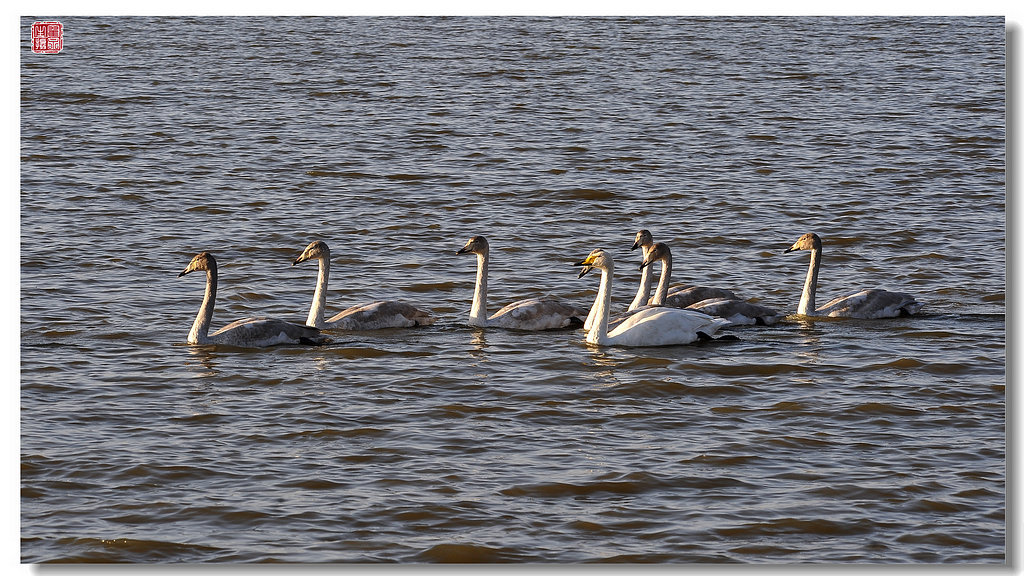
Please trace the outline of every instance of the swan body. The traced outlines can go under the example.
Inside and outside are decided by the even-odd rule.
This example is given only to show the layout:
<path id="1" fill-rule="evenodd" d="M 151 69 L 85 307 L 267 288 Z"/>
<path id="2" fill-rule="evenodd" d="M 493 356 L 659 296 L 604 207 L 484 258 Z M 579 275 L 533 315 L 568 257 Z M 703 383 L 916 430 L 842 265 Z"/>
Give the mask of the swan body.
<path id="1" fill-rule="evenodd" d="M 232 322 L 212 334 L 208 334 L 213 315 L 218 279 L 217 262 L 210 252 L 203 252 L 193 257 L 190 263 L 177 277 L 183 276 L 191 272 L 203 270 L 207 272 L 206 289 L 201 307 L 187 338 L 188 344 L 208 344 L 225 345 L 249 348 L 260 348 L 283 344 L 321 344 L 324 340 L 317 328 L 300 325 L 276 319 L 260 318 L 250 318 Z"/>
<path id="2" fill-rule="evenodd" d="M 672 258 L 671 251 L 666 243 L 657 242 L 651 246 L 640 268 L 650 268 L 654 262 L 661 261 L 661 276 L 654 296 L 648 303 L 654 306 L 664 306 L 676 308 L 685 308 L 696 303 L 713 298 L 725 298 L 738 300 L 737 296 L 730 290 L 713 287 L 693 286 L 684 286 L 670 291 L 669 286 L 672 270 Z"/>
<path id="3" fill-rule="evenodd" d="M 325 315 L 326 293 L 330 271 L 330 247 L 323 241 L 317 240 L 310 243 L 294 261 L 293 266 L 308 260 L 317 259 L 319 268 L 317 283 L 306 324 L 322 329 L 351 330 L 368 330 L 415 327 L 433 324 L 435 319 L 431 314 L 405 302 L 391 300 L 379 301 L 351 307 L 326 320 Z"/>
<path id="4" fill-rule="evenodd" d="M 711 298 L 689 305 L 686 309 L 696 310 L 712 316 L 728 319 L 732 325 L 772 325 L 784 318 L 785 314 L 780 313 L 773 309 L 768 307 L 732 298 Z"/>
<path id="5" fill-rule="evenodd" d="M 578 277 L 582 277 L 595 268 L 602 271 L 601 283 L 595 302 L 598 308 L 594 326 L 587 332 L 586 341 L 591 344 L 603 346 L 622 346 L 641 347 L 689 344 L 699 339 L 712 337 L 719 328 L 730 324 L 727 320 L 712 317 L 696 311 L 662 307 L 649 307 L 636 309 L 609 332 L 609 311 L 614 265 L 611 257 L 602 250 L 594 250 L 587 258 L 575 265 L 583 267 Z"/>
<path id="6" fill-rule="evenodd" d="M 924 305 L 908 294 L 876 289 L 863 290 L 850 295 L 836 298 L 815 309 L 815 295 L 819 270 L 821 261 L 822 245 L 821 239 L 815 233 L 807 233 L 802 236 L 790 247 L 784 253 L 800 250 L 807 250 L 811 251 L 810 264 L 797 311 L 799 315 L 855 318 L 866 319 L 886 318 L 916 314 Z"/>
<path id="7" fill-rule="evenodd" d="M 538 331 L 565 328 L 582 325 L 583 321 L 579 317 L 581 312 L 574 307 L 554 299 L 544 298 L 534 298 L 518 301 L 505 306 L 488 318 L 487 313 L 487 284 L 489 261 L 489 244 L 484 236 L 474 236 L 455 254 L 476 254 L 478 263 L 475 289 L 468 324 L 475 327 L 495 327 L 511 329 Z"/>

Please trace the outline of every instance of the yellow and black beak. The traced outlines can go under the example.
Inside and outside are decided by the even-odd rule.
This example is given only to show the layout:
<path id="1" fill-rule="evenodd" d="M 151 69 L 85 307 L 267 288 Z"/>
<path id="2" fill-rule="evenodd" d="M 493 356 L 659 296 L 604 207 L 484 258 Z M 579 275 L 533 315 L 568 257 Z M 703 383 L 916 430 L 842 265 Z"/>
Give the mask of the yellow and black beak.
<path id="1" fill-rule="evenodd" d="M 574 266 L 583 266 L 583 268 L 578 275 L 578 278 L 581 278 L 587 274 L 595 268 L 592 266 L 593 260 L 593 255 L 589 255 L 588 257 L 583 260 L 579 262 L 574 264 Z"/>

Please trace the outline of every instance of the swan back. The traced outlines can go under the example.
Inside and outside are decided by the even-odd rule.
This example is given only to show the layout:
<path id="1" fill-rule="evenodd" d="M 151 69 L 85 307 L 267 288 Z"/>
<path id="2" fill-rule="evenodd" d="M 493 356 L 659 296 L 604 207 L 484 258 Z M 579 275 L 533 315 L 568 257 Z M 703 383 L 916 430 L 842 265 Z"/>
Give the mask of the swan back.
<path id="1" fill-rule="evenodd" d="M 771 308 L 733 298 L 710 298 L 695 303 L 685 308 L 695 310 L 713 316 L 727 319 L 732 325 L 773 325 L 786 316 Z"/>
<path id="2" fill-rule="evenodd" d="M 214 344 L 250 348 L 259 348 L 285 344 L 322 344 L 324 339 L 315 327 L 301 325 L 277 319 L 267 318 L 249 318 L 230 323 L 214 333 L 209 335 L 205 342 L 195 342 L 202 344 Z"/>
<path id="3" fill-rule="evenodd" d="M 370 303 L 351 307 L 339 313 L 325 322 L 325 328 L 347 330 L 370 330 L 394 328 L 405 328 L 432 325 L 436 319 L 428 313 L 417 308 L 410 304 L 399 301 L 377 301 Z"/>
<path id="4" fill-rule="evenodd" d="M 924 306 L 909 294 L 877 289 L 866 289 L 848 296 L 835 298 L 816 310 L 817 315 L 832 317 L 844 317 L 866 319 L 891 318 L 903 315 L 914 315 Z"/>

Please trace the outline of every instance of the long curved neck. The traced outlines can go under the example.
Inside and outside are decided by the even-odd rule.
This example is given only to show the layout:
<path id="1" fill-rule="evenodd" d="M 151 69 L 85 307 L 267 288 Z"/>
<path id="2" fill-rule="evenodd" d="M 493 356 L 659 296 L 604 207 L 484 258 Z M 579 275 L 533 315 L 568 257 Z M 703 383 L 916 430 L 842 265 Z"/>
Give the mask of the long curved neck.
<path id="1" fill-rule="evenodd" d="M 816 310 L 815 305 L 815 295 L 819 269 L 821 258 L 821 249 L 812 249 L 811 254 L 809 267 L 800 301 L 798 307 L 797 313 L 801 315 L 814 315 Z"/>
<path id="2" fill-rule="evenodd" d="M 200 307 L 199 311 L 188 336 L 187 342 L 194 344 L 205 342 L 208 338 L 209 329 L 212 319 L 216 297 L 218 276 L 217 269 L 215 264 L 211 264 L 207 270 L 207 278 L 203 302 Z"/>
<path id="3" fill-rule="evenodd" d="M 470 313 L 469 322 L 469 326 L 486 326 L 487 322 L 487 312 L 486 308 L 487 292 L 487 282 L 489 258 L 489 253 L 477 253 L 478 262 L 476 282 L 472 306 Z"/>
<path id="4" fill-rule="evenodd" d="M 643 268 L 642 274 L 638 290 L 635 297 L 626 310 L 633 310 L 638 307 L 645 305 L 648 301 L 650 296 L 651 285 L 653 278 L 653 266 L 649 265 Z M 644 262 L 650 253 L 650 246 L 641 246 Z"/>
<path id="5" fill-rule="evenodd" d="M 651 303 L 656 306 L 663 306 L 667 297 L 672 269 L 672 264 L 671 255 L 667 255 L 661 259 L 662 269 L 655 295 Z"/>
<path id="6" fill-rule="evenodd" d="M 306 325 L 319 328 L 323 328 L 324 324 L 324 311 L 326 303 L 326 292 L 328 283 L 330 268 L 330 261 L 328 255 L 321 255 L 318 259 L 318 275 L 317 282 Z"/>
<path id="7" fill-rule="evenodd" d="M 594 308 L 596 312 L 595 322 L 588 333 L 586 338 L 587 342 L 600 345 L 606 342 L 608 338 L 609 313 L 611 297 L 611 285 L 613 277 L 613 266 L 609 265 L 606 269 L 601 269 L 602 276 L 599 290 L 595 300 Z"/>

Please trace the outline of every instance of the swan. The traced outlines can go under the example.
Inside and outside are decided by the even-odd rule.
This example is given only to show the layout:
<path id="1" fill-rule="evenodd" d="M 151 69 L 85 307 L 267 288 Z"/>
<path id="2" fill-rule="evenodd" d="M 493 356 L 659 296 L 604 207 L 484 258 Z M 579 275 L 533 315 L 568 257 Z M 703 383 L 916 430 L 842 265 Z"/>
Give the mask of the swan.
<path id="1" fill-rule="evenodd" d="M 650 294 L 654 268 L 641 266 L 640 269 L 642 273 L 639 287 L 633 300 L 627 308 L 626 313 L 610 320 L 609 326 L 610 330 L 631 314 L 636 309 L 647 306 Z M 650 248 L 654 244 L 653 237 L 650 231 L 645 228 L 637 232 L 631 250 L 641 249 L 642 260 L 646 258 Z M 582 328 L 589 331 L 593 325 L 597 314 L 598 306 L 596 302 L 591 308 Z"/>
<path id="2" fill-rule="evenodd" d="M 546 330 L 581 326 L 580 311 L 574 307 L 552 299 L 533 298 L 515 302 L 506 306 L 491 316 L 487 317 L 487 283 L 489 259 L 489 244 L 485 237 L 477 235 L 471 238 L 455 254 L 476 254 L 478 263 L 475 290 L 468 325 L 478 327 L 495 327 L 524 330 Z"/>
<path id="3" fill-rule="evenodd" d="M 641 281 L 635 297 L 628 307 L 628 311 L 646 305 L 649 299 L 653 274 L 653 268 L 641 266 L 642 274 Z M 642 261 L 646 259 L 651 247 L 654 243 L 653 237 L 650 231 L 646 229 L 642 229 L 636 235 L 634 244 L 632 245 L 631 250 L 641 248 Z"/>
<path id="4" fill-rule="evenodd" d="M 586 342 L 604 346 L 662 346 L 688 344 L 700 339 L 708 339 L 729 322 L 721 318 L 715 318 L 696 311 L 664 307 L 649 307 L 636 309 L 616 327 L 609 332 L 609 309 L 614 266 L 612 258 L 604 250 L 596 249 L 575 266 L 583 267 L 578 277 L 581 278 L 594 269 L 600 269 L 602 273 L 600 286 L 595 302 L 598 312 L 595 324 L 587 333 Z"/>
<path id="5" fill-rule="evenodd" d="M 324 329 L 357 330 L 367 330 L 423 326 L 433 324 L 435 319 L 431 314 L 406 303 L 392 300 L 380 301 L 350 307 L 327 320 L 324 319 L 327 287 L 330 270 L 330 249 L 326 242 L 318 239 L 309 244 L 293 262 L 293 266 L 308 260 L 317 259 L 319 266 L 317 283 L 306 325 Z"/>
<path id="6" fill-rule="evenodd" d="M 916 314 L 924 305 L 908 294 L 876 289 L 868 289 L 846 296 L 833 299 L 819 308 L 815 308 L 815 294 L 819 269 L 821 261 L 822 243 L 820 237 L 812 232 L 802 236 L 783 253 L 801 250 L 811 250 L 810 264 L 797 311 L 798 315 L 838 317 L 869 319 L 885 318 Z"/>
<path id="7" fill-rule="evenodd" d="M 736 295 L 730 290 L 712 287 L 694 286 L 689 286 L 677 289 L 670 293 L 669 286 L 672 269 L 672 259 L 671 252 L 667 244 L 659 242 L 651 246 L 646 257 L 641 265 L 641 268 L 650 267 L 654 262 L 661 261 L 661 276 L 654 296 L 648 303 L 654 306 L 665 306 L 677 308 L 684 308 L 698 302 L 712 298 L 721 298 L 738 299 Z"/>
<path id="8" fill-rule="evenodd" d="M 217 262 L 210 252 L 203 252 L 194 256 L 188 265 L 177 277 L 181 277 L 191 272 L 202 270 L 207 272 L 206 288 L 202 304 L 187 338 L 188 344 L 214 344 L 253 348 L 259 348 L 282 344 L 322 344 L 324 340 L 317 328 L 304 326 L 276 319 L 258 318 L 250 318 L 232 322 L 212 334 L 208 334 L 213 314 L 218 282 Z"/>

